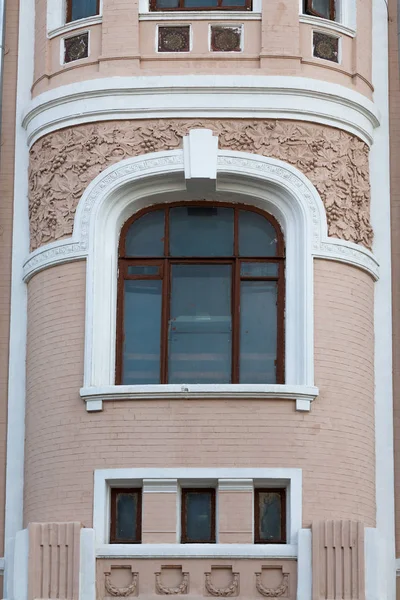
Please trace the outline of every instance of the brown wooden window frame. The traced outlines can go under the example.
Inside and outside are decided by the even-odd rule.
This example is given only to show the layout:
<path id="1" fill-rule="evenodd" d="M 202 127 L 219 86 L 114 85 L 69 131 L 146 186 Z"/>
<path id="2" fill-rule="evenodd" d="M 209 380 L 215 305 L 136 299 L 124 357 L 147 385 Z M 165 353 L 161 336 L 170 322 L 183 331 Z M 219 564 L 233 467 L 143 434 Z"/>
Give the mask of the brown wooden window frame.
<path id="1" fill-rule="evenodd" d="M 66 23 L 71 23 L 76 21 L 77 20 L 72 20 L 72 16 L 73 0 L 66 0 Z M 100 0 L 97 0 L 97 11 L 96 15 L 100 14 Z M 91 15 L 94 16 L 96 16 L 95 15 Z"/>
<path id="2" fill-rule="evenodd" d="M 181 490 L 181 544 L 202 543 L 216 543 L 216 489 L 212 487 L 202 487 L 198 488 L 184 487 Z M 187 493 L 203 493 L 205 492 L 211 493 L 211 539 L 207 541 L 201 540 L 188 540 L 187 535 L 187 523 L 186 504 L 185 500 Z"/>
<path id="3" fill-rule="evenodd" d="M 257 488 L 254 489 L 254 544 L 287 544 L 286 519 L 286 507 L 287 497 L 286 488 Z M 281 496 L 281 539 L 265 540 L 260 538 L 259 531 L 260 518 L 259 503 L 259 493 L 279 493 Z"/>
<path id="4" fill-rule="evenodd" d="M 305 0 L 305 11 L 304 9 L 305 14 L 310 14 L 308 15 L 316 16 L 325 19 L 327 18 L 323 15 L 314 10 L 312 6 L 312 1 L 314 0 Z M 336 1 L 338 0 L 329 0 L 329 11 L 330 13 L 329 20 L 334 21 L 335 21 L 336 13 Z"/>
<path id="5" fill-rule="evenodd" d="M 156 205 L 139 211 L 122 226 L 119 244 L 117 309 L 116 362 L 115 385 L 123 385 L 124 302 L 124 282 L 128 280 L 162 280 L 162 304 L 160 358 L 160 384 L 168 384 L 168 328 L 170 311 L 171 265 L 176 264 L 232 264 L 232 340 L 231 363 L 231 384 L 240 384 L 240 282 L 245 281 L 277 281 L 277 325 L 276 380 L 273 384 L 285 384 L 285 246 L 282 231 L 276 219 L 271 215 L 253 206 L 219 202 L 191 201 Z M 209 257 L 205 258 L 179 257 L 169 256 L 169 210 L 176 207 L 201 207 L 232 208 L 234 212 L 234 252 L 232 257 Z M 164 257 L 141 257 L 135 258 L 125 257 L 125 240 L 131 225 L 147 213 L 154 212 L 161 209 L 165 209 L 164 238 Z M 277 241 L 277 254 L 272 257 L 259 257 L 239 256 L 239 214 L 240 210 L 257 213 L 271 223 L 275 230 Z M 274 263 L 278 265 L 278 275 L 273 277 L 243 276 L 240 272 L 241 263 Z M 128 267 L 137 265 L 159 265 L 159 273 L 155 275 L 128 275 Z"/>
<path id="6" fill-rule="evenodd" d="M 115 488 L 111 488 L 110 501 L 110 544 L 140 544 L 142 540 L 142 488 Z M 126 540 L 117 539 L 116 533 L 117 521 L 116 509 L 117 505 L 117 496 L 121 493 L 135 493 L 138 497 L 137 504 L 136 527 L 136 540 L 134 541 L 128 539 Z"/>
<path id="7" fill-rule="evenodd" d="M 252 0 L 246 0 L 245 6 L 222 6 L 223 0 L 217 0 L 218 3 L 217 6 L 195 7 L 196 6 L 188 7 L 184 7 L 184 0 L 179 0 L 179 6 L 171 8 L 161 7 L 157 7 L 157 0 L 150 0 L 150 11 L 160 12 L 179 11 L 245 11 L 252 11 Z"/>

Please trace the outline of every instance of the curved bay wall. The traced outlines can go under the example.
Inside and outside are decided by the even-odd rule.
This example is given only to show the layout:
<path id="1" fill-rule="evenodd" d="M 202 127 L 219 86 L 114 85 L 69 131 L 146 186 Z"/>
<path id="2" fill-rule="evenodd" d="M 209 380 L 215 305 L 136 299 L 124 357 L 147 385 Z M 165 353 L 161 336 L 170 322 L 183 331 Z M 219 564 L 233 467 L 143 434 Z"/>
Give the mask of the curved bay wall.
<path id="1" fill-rule="evenodd" d="M 87 527 L 92 525 L 93 487 L 93 471 L 100 468 L 185 466 L 190 467 L 294 467 L 303 469 L 303 494 L 304 526 L 316 519 L 356 519 L 374 527 L 375 511 L 374 457 L 373 282 L 369 275 L 350 265 L 315 259 L 315 381 L 321 392 L 310 413 L 296 413 L 293 403 L 261 400 L 159 400 L 107 403 L 102 413 L 87 413 L 79 394 L 83 376 L 85 288 L 85 262 L 81 261 L 50 268 L 34 276 L 28 285 L 28 338 L 25 489 L 25 523 L 36 521 L 82 521 Z"/>
<path id="2" fill-rule="evenodd" d="M 103 0 L 103 15 L 96 22 L 76 23 L 72 33 L 70 23 L 67 29 L 48 30 L 47 5 L 46 0 L 36 0 L 35 70 L 33 92 L 35 96 L 48 90 L 70 83 L 102 77 L 176 73 L 270 75 L 303 76 L 339 84 L 356 90 L 371 98 L 373 89 L 371 84 L 372 30 L 371 0 L 356 0 L 357 14 L 357 34 L 346 28 L 335 28 L 333 34 L 340 38 L 338 63 L 313 56 L 313 29 L 332 36 L 332 22 L 318 19 L 316 23 L 301 22 L 298 0 L 264 0 L 262 12 L 236 12 L 232 22 L 231 12 L 219 13 L 217 22 L 207 13 L 203 19 L 197 14 L 192 20 L 189 12 L 173 23 L 162 13 L 138 13 L 144 3 L 122 0 Z M 189 52 L 157 52 L 158 25 L 190 25 L 192 32 Z M 210 45 L 209 27 L 216 23 L 240 26 L 242 30 L 241 52 L 213 52 Z M 88 31 L 90 36 L 88 57 L 63 64 L 63 38 Z M 54 0 L 53 6 L 61 5 L 61 0 Z"/>

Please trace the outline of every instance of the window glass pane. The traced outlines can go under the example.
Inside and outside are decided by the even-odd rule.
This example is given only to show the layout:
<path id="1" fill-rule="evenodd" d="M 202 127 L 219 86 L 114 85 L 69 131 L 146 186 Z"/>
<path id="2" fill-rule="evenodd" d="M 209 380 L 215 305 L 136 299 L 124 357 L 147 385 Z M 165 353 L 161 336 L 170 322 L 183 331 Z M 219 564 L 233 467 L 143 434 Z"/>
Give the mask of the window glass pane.
<path id="1" fill-rule="evenodd" d="M 172 282 L 169 333 L 169 383 L 229 383 L 231 379 L 231 265 L 189 265 L 172 265 Z"/>
<path id="2" fill-rule="evenodd" d="M 268 257 L 277 255 L 277 242 L 275 229 L 271 223 L 261 215 L 248 211 L 239 211 L 239 250 L 240 256 L 247 256 Z"/>
<path id="3" fill-rule="evenodd" d="M 128 271 L 128 275 L 158 275 L 161 268 L 157 265 L 129 265 L 127 271 Z"/>
<path id="4" fill-rule="evenodd" d="M 271 542 L 275 540 L 282 540 L 282 535 L 281 519 L 282 513 L 281 498 L 282 498 L 281 494 L 277 492 L 260 492 L 257 493 L 258 501 L 259 520 L 258 527 L 258 536 L 260 541 Z"/>
<path id="5" fill-rule="evenodd" d="M 122 384 L 147 384 L 160 382 L 160 343 L 162 284 L 162 280 L 125 280 L 124 285 L 124 328 Z"/>
<path id="6" fill-rule="evenodd" d="M 232 7 L 230 6 L 245 7 L 246 5 L 246 0 L 222 0 L 222 2 L 221 6 L 224 7 Z"/>
<path id="7" fill-rule="evenodd" d="M 217 0 L 184 0 L 184 6 L 187 8 L 201 8 L 214 7 L 218 6 L 218 4 Z"/>
<path id="8" fill-rule="evenodd" d="M 170 209 L 170 252 L 171 256 L 193 257 L 232 256 L 233 252 L 233 236 L 234 230 L 233 221 L 234 211 L 230 208 L 202 207 L 179 207 Z"/>
<path id="9" fill-rule="evenodd" d="M 125 256 L 135 257 L 137 256 L 160 257 L 164 256 L 164 226 L 165 210 L 160 210 L 147 213 L 137 220 L 132 223 L 126 235 L 125 248 Z"/>
<path id="10" fill-rule="evenodd" d="M 203 542 L 205 543 L 213 541 L 214 533 L 212 530 L 212 493 L 209 491 L 200 492 L 194 491 L 185 493 L 186 541 L 191 542 Z"/>
<path id="11" fill-rule="evenodd" d="M 327 19 L 330 19 L 330 0 L 312 0 L 312 7 L 314 11 L 318 13 L 318 15 Z"/>
<path id="12" fill-rule="evenodd" d="M 97 5 L 97 0 L 69 0 L 72 4 L 72 14 L 71 19 L 72 21 L 87 17 L 93 16 L 98 14 Z"/>
<path id="13" fill-rule="evenodd" d="M 252 262 L 254 263 L 246 262 L 241 262 L 241 276 L 246 277 L 278 277 L 278 263 L 274 263 Z"/>
<path id="14" fill-rule="evenodd" d="M 276 383 L 276 364 L 275 366 L 277 347 L 277 282 L 263 281 L 242 281 L 240 299 L 240 383 Z"/>
<path id="15" fill-rule="evenodd" d="M 156 3 L 157 8 L 162 9 L 178 8 L 179 6 L 179 0 L 157 0 L 157 5 Z"/>
<path id="16" fill-rule="evenodd" d="M 125 541 L 127 540 L 136 541 L 136 535 L 137 513 L 138 493 L 118 493 L 116 497 L 116 541 Z"/>

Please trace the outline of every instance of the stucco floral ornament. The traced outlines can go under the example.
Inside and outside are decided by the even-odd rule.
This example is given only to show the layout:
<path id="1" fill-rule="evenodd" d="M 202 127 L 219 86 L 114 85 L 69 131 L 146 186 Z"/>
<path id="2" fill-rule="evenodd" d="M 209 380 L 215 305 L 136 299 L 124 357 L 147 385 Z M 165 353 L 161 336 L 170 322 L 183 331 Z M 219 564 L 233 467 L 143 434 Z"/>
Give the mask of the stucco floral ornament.
<path id="1" fill-rule="evenodd" d="M 42 245 L 71 235 L 76 207 L 87 185 L 107 167 L 123 159 L 148 153 L 179 148 L 183 137 L 193 128 L 205 127 L 213 130 L 219 137 L 219 148 L 248 152 L 279 159 L 293 165 L 303 172 L 316 187 L 325 205 L 330 236 L 361 244 L 370 249 L 372 245 L 373 235 L 370 223 L 370 193 L 367 145 L 354 136 L 339 130 L 317 124 L 280 120 L 177 120 L 121 121 L 81 125 L 47 135 L 32 146 L 30 157 L 30 229 L 32 250 Z"/>

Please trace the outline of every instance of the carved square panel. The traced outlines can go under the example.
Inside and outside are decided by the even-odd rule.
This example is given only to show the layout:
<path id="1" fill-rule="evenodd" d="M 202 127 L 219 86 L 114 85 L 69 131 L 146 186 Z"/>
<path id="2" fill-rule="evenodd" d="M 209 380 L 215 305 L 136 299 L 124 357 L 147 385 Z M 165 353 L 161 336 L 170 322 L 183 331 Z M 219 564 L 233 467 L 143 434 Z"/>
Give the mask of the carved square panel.
<path id="1" fill-rule="evenodd" d="M 160 26 L 158 29 L 158 52 L 190 52 L 190 26 Z"/>
<path id="2" fill-rule="evenodd" d="M 320 32 L 314 30 L 313 35 L 313 55 L 314 57 L 323 59 L 338 63 L 339 61 L 339 40 L 340 38 Z"/>
<path id="3" fill-rule="evenodd" d="M 64 39 L 64 63 L 68 63 L 85 58 L 89 56 L 89 32 L 85 32 L 80 34 L 70 37 Z"/>
<path id="4" fill-rule="evenodd" d="M 242 26 L 233 26 L 211 25 L 211 50 L 217 52 L 240 52 L 242 49 Z"/>

